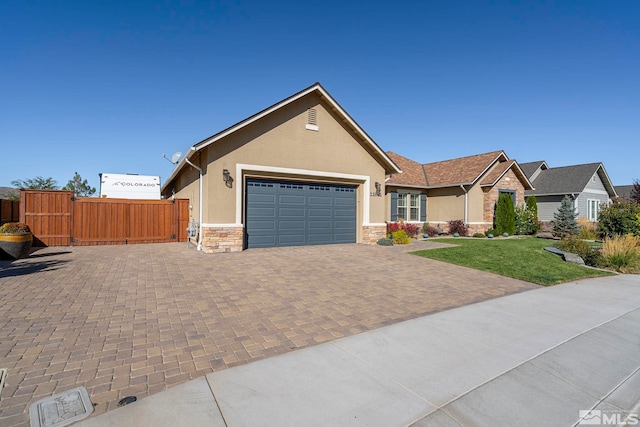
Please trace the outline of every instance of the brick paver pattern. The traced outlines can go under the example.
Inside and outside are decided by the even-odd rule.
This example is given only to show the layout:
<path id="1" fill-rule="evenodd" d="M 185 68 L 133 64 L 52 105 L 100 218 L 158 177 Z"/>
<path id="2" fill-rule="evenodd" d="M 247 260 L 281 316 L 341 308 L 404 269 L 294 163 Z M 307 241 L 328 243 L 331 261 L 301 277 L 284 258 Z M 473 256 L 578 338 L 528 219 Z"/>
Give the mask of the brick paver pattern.
<path id="1" fill-rule="evenodd" d="M 53 247 L 34 252 L 30 258 L 13 262 L 0 261 L 0 367 L 9 371 L 0 402 L 0 426 L 28 425 L 28 407 L 33 401 L 79 386 L 86 386 L 97 414 L 116 407 L 120 399 L 131 394 L 141 398 L 214 371 L 302 348 L 419 316 L 537 287 L 533 284 L 406 254 L 409 249 L 419 249 L 430 242 L 416 242 L 409 248 L 360 245 L 337 245 L 246 250 L 240 253 L 207 255 L 179 243 L 119 246 Z"/>

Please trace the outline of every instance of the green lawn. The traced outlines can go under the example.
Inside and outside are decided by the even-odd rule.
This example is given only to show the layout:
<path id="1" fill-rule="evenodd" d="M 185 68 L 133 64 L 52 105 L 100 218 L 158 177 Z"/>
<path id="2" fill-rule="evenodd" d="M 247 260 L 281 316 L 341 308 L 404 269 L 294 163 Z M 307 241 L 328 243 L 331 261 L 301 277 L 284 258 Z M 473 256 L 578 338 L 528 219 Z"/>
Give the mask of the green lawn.
<path id="1" fill-rule="evenodd" d="M 588 277 L 604 276 L 614 274 L 607 272 L 588 268 L 563 261 L 559 256 L 542 250 L 547 246 L 554 246 L 556 242 L 538 238 L 528 237 L 526 238 L 494 239 L 433 239 L 433 241 L 459 245 L 454 247 L 417 251 L 412 254 L 424 257 L 447 262 L 518 279 L 542 285 L 550 285 Z"/>

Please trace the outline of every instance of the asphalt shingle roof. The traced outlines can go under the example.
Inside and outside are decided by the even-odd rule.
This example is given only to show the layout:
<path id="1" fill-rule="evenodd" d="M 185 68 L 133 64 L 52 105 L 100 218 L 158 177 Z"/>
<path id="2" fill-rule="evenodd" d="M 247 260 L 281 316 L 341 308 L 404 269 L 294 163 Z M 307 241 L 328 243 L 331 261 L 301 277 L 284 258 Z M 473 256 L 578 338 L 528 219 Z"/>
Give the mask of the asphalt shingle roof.
<path id="1" fill-rule="evenodd" d="M 386 152 L 387 156 L 402 170 L 402 174 L 393 174 L 392 178 L 386 183 L 389 184 L 418 186 L 428 186 L 422 164 L 419 163 L 400 155 L 392 152 Z"/>
<path id="2" fill-rule="evenodd" d="M 591 178 L 598 170 L 602 166 L 601 163 L 592 163 L 588 164 L 576 165 L 561 167 L 551 168 L 541 171 L 532 184 L 536 189 L 526 191 L 526 195 L 542 195 L 579 193 L 582 192 Z"/>
<path id="3" fill-rule="evenodd" d="M 500 155 L 505 155 L 501 150 L 492 152 L 425 164 L 424 166 L 429 186 L 434 187 L 438 187 L 451 186 L 463 184 L 469 184 L 475 182 L 480 176 Z"/>
<path id="4" fill-rule="evenodd" d="M 528 179 L 532 178 L 531 177 L 535 172 L 545 161 L 533 161 L 535 162 L 519 163 L 519 165 L 521 169 Z"/>

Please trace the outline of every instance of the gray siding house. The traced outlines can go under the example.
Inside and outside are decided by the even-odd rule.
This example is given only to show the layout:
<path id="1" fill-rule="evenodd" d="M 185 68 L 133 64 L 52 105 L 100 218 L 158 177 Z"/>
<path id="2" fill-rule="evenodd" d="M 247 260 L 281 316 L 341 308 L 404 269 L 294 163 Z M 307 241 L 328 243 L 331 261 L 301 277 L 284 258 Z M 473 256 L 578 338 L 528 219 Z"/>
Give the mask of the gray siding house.
<path id="1" fill-rule="evenodd" d="M 553 221 L 553 216 L 559 209 L 562 199 L 567 195 L 572 198 L 578 217 L 582 217 L 592 221 L 597 221 L 600 207 L 609 204 L 613 198 L 618 196 L 602 163 L 593 163 L 553 168 L 549 168 L 546 162 L 541 161 L 520 164 L 521 168 L 533 184 L 534 189 L 525 191 L 525 197 L 535 195 L 538 208 L 538 216 L 540 221 Z"/>

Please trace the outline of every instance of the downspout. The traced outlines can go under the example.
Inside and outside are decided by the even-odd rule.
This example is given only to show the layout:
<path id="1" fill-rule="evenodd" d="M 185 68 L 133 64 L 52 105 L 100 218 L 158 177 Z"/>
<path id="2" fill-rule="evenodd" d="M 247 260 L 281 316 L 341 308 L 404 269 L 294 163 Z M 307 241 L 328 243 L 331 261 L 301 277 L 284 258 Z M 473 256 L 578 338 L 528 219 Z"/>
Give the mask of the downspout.
<path id="1" fill-rule="evenodd" d="M 185 162 L 194 168 L 199 171 L 199 226 L 198 237 L 197 250 L 200 251 L 201 249 L 203 237 L 202 225 L 203 207 L 203 201 L 202 197 L 203 193 L 203 170 L 199 167 L 194 164 L 189 160 L 188 156 L 184 156 Z M 196 151 L 192 146 L 189 151 Z"/>
<path id="2" fill-rule="evenodd" d="M 464 198 L 464 222 L 466 226 L 468 223 L 468 191 L 464 186 L 463 184 L 460 184 L 460 188 L 464 191 L 465 200 Z"/>

